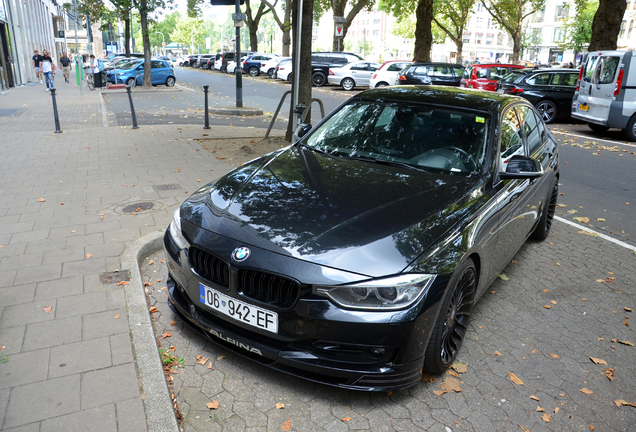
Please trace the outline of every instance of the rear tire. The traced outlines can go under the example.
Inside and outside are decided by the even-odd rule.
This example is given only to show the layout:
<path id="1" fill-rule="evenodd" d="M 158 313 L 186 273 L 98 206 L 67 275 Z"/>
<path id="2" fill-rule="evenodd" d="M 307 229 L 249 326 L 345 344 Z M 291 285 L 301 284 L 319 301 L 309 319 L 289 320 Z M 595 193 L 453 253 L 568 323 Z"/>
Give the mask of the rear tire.
<path id="1" fill-rule="evenodd" d="M 346 77 L 348 78 L 344 78 L 341 82 L 341 86 L 345 91 L 349 91 L 354 89 L 355 87 L 355 82 L 352 78 Z"/>
<path id="2" fill-rule="evenodd" d="M 626 129 L 623 130 L 623 134 L 625 135 L 626 139 L 633 142 L 636 141 L 636 115 L 633 115 L 629 121 Z"/>
<path id="3" fill-rule="evenodd" d="M 251 66 L 248 71 L 250 76 L 254 77 L 259 76 L 260 72 L 260 69 L 254 66 Z"/>
<path id="4" fill-rule="evenodd" d="M 531 238 L 535 240 L 542 241 L 548 237 L 556 210 L 558 195 L 558 180 L 555 180 L 549 200 L 545 204 L 537 226 L 531 235 Z"/>
<path id="5" fill-rule="evenodd" d="M 539 113 L 546 124 L 552 123 L 556 118 L 558 113 L 556 105 L 552 102 L 548 100 L 543 100 L 536 103 L 536 108 Z"/>
<path id="6" fill-rule="evenodd" d="M 320 87 L 324 86 L 326 82 L 326 77 L 323 73 L 319 72 L 317 72 L 312 75 L 312 82 L 313 86 Z"/>
<path id="7" fill-rule="evenodd" d="M 469 258 L 462 263 L 455 271 L 449 283 L 449 287 L 444 299 L 425 353 L 423 368 L 430 373 L 435 374 L 444 372 L 454 363 L 466 332 L 470 319 L 470 315 L 474 304 L 477 284 L 477 273 L 473 261 Z"/>
<path id="8" fill-rule="evenodd" d="M 377 83 L 375 87 L 377 88 L 382 87 L 388 86 L 388 83 L 384 82 L 381 82 Z"/>
<path id="9" fill-rule="evenodd" d="M 609 131 L 609 127 L 606 126 L 588 122 L 587 124 L 588 126 L 592 131 L 602 133 L 607 131 L 608 129 Z"/>

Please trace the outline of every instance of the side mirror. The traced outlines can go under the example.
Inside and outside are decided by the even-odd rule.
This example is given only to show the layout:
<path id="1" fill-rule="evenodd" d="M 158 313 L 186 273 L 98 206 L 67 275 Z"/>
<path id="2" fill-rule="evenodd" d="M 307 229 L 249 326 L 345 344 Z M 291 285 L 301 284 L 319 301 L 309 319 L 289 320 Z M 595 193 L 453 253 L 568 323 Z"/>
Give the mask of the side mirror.
<path id="1" fill-rule="evenodd" d="M 296 143 L 297 142 L 312 129 L 312 125 L 310 124 L 302 123 L 304 124 L 300 124 L 294 133 L 292 139 L 292 143 Z"/>
<path id="2" fill-rule="evenodd" d="M 538 161 L 529 157 L 520 155 L 514 155 L 508 162 L 504 173 L 500 173 L 499 177 L 503 179 L 534 179 L 543 176 L 544 172 L 543 168 Z"/>

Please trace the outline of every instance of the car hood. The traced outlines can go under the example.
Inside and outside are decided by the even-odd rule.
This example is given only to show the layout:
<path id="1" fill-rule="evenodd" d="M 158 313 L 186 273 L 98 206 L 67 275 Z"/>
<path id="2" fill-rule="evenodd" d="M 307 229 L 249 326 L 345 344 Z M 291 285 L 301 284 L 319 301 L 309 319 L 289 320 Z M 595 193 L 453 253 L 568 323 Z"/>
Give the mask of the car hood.
<path id="1" fill-rule="evenodd" d="M 298 146 L 293 146 L 264 157 L 233 171 L 216 182 L 199 190 L 181 206 L 181 216 L 184 221 L 252 247 L 256 247 L 330 267 L 371 276 L 378 276 L 399 273 L 453 227 L 470 218 L 483 198 L 480 176 L 468 177 L 418 171 L 405 168 L 329 156 Z"/>

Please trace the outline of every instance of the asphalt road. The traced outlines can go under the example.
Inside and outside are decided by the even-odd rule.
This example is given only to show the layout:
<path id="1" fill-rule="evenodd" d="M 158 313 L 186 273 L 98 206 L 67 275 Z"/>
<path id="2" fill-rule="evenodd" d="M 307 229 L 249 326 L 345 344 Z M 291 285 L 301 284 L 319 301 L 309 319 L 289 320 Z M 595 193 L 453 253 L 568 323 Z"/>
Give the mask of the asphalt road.
<path id="1" fill-rule="evenodd" d="M 591 131 L 585 124 L 565 119 L 549 126 L 561 144 L 562 176 L 561 180 L 558 215 L 577 223 L 587 225 L 629 244 L 636 245 L 636 143 L 625 142 L 621 131 L 613 129 L 601 134 Z M 204 124 L 204 100 L 203 85 L 209 85 L 209 107 L 236 107 L 235 75 L 197 69 L 176 67 L 176 72 L 181 92 L 148 92 L 134 91 L 134 100 L 138 123 L 142 125 L 163 124 Z M 243 106 L 261 108 L 266 115 L 252 117 L 242 116 L 210 115 L 210 125 L 267 127 L 284 92 L 291 89 L 288 83 L 262 75 L 258 77 L 243 76 Z M 125 93 L 104 93 L 104 99 L 109 115 L 109 122 L 115 126 L 127 126 L 132 124 L 128 99 Z M 327 114 L 354 94 L 364 89 L 360 88 L 352 92 L 346 92 L 334 85 L 313 89 L 313 97 L 321 99 Z M 287 128 L 290 96 L 288 97 L 273 127 L 281 131 Z M 312 118 L 314 125 L 320 118 L 318 107 L 315 103 Z M 587 218 L 588 222 L 577 220 L 573 218 Z"/>

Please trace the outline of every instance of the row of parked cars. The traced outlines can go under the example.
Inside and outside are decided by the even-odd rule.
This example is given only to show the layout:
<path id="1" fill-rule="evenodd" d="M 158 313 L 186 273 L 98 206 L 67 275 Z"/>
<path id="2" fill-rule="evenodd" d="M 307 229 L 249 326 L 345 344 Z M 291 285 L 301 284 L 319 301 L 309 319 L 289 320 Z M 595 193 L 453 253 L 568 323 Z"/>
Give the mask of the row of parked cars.
<path id="1" fill-rule="evenodd" d="M 144 61 L 143 54 L 131 53 L 130 57 L 126 57 L 122 55 L 114 55 L 104 63 L 104 69 L 102 73 L 105 77 L 106 81 L 115 84 L 125 84 L 133 87 L 143 84 L 144 68 Z M 172 88 L 176 83 L 176 74 L 170 60 L 163 58 L 151 58 L 151 81 L 153 86 L 160 85 L 165 85 Z"/>

